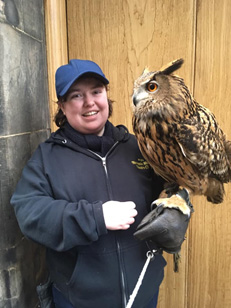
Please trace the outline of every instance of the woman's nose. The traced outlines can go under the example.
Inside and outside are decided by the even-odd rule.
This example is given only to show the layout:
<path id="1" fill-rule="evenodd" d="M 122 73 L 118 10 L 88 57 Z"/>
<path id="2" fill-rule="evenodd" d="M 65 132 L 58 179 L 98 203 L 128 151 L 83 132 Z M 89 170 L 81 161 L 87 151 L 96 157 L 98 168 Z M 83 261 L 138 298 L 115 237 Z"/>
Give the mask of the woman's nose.
<path id="1" fill-rule="evenodd" d="M 87 105 L 91 105 L 89 106 L 94 105 L 94 101 L 92 96 L 90 95 L 85 95 L 84 98 L 84 104 Z"/>

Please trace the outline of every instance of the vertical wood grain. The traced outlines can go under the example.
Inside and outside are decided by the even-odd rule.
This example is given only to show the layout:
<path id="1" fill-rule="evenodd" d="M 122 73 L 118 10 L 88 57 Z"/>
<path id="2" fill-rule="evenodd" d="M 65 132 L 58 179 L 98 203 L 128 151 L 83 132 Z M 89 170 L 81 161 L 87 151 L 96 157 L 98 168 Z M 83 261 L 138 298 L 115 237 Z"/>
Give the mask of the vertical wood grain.
<path id="1" fill-rule="evenodd" d="M 185 58 L 186 62 L 185 66 L 181 70 L 188 83 L 191 83 L 191 73 L 193 53 L 193 0 L 186 0 L 174 1 L 170 0 L 163 1 L 153 0 L 145 0 L 147 1 L 133 0 L 128 1 L 120 0 L 116 1 L 112 0 L 81 0 L 77 1 L 67 0 L 68 31 L 69 51 L 70 58 L 90 59 L 98 63 L 103 69 L 110 82 L 110 97 L 115 100 L 113 120 L 115 124 L 123 123 L 131 129 L 131 99 L 133 82 L 142 72 L 147 65 L 152 69 L 157 69 L 176 58 L 181 57 Z M 177 10 L 173 9 L 177 5 Z M 184 16 L 183 20 L 180 16 Z"/>
<path id="2" fill-rule="evenodd" d="M 109 97 L 115 101 L 112 119 L 113 124 L 124 124 L 132 131 L 131 121 L 132 117 L 131 98 L 134 80 L 140 75 L 146 66 L 153 70 L 159 69 L 163 65 L 177 58 L 183 57 L 186 63 L 179 72 L 192 89 L 193 81 L 195 30 L 195 0 L 180 0 L 176 1 L 168 0 L 163 1 L 155 0 L 147 0 L 143 1 L 137 0 L 93 0 L 67 0 L 68 45 L 70 58 L 90 59 L 99 64 L 110 81 Z M 173 271 L 172 255 L 165 254 L 169 264 L 166 269 L 164 282 L 161 287 L 158 308 L 174 307 L 181 308 L 186 307 L 187 291 L 186 275 L 187 271 L 187 250 L 188 242 L 186 241 L 182 248 L 182 260 L 180 266 L 180 273 L 176 275 Z"/>
<path id="3" fill-rule="evenodd" d="M 206 202 L 204 198 L 194 198 L 193 203 L 195 207 L 195 211 L 190 228 L 191 234 L 191 240 L 189 254 L 188 290 L 189 294 L 187 307 L 191 308 L 198 307 L 208 308 L 231 307 L 231 215 L 231 185 L 225 185 L 226 194 L 224 203 L 218 205 L 214 205 Z M 223 130 L 227 135 L 228 139 L 231 140 L 231 106 L 230 102 L 231 94 L 231 80 L 229 76 L 231 69 L 231 42 L 230 38 L 231 20 L 231 2 L 228 0 L 223 0 L 219 1 L 215 0 L 209 1 L 197 0 L 197 21 L 195 83 L 194 94 L 196 100 L 210 109 L 215 115 Z"/>
<path id="4" fill-rule="evenodd" d="M 55 71 L 58 66 L 67 62 L 67 36 L 68 34 L 69 58 L 91 59 L 99 64 L 110 81 L 109 97 L 115 100 L 112 120 L 114 124 L 124 124 L 132 131 L 131 120 L 132 116 L 131 99 L 133 82 L 146 66 L 153 70 L 158 69 L 164 64 L 176 58 L 183 57 L 186 63 L 177 74 L 182 76 L 198 101 L 213 111 L 227 136 L 231 139 L 231 108 L 230 104 L 231 90 L 231 80 L 228 75 L 231 70 L 231 42 L 230 38 L 231 14 L 231 0 L 225 0 L 167 0 L 163 1 L 153 0 L 140 1 L 136 0 L 67 0 L 67 22 L 68 28 L 66 33 L 65 1 L 45 0 L 48 55 L 49 81 L 49 87 L 53 92 L 51 100 L 51 114 L 54 115 L 54 103 L 56 99 L 53 76 Z M 172 256 L 167 254 L 165 256 L 169 263 L 165 271 L 165 279 L 161 287 L 158 308 L 208 308 L 226 308 L 231 307 L 231 225 L 230 221 L 231 213 L 231 185 L 225 185 L 226 193 L 224 204 L 220 205 L 214 205 L 207 203 L 204 197 L 194 197 L 192 202 L 195 208 L 187 234 L 187 238 L 182 247 L 182 258 L 179 274 L 173 274 Z"/>
<path id="5" fill-rule="evenodd" d="M 59 66 L 68 63 L 67 33 L 66 20 L 66 0 L 44 0 L 45 15 L 46 35 L 47 55 L 48 77 L 49 99 L 50 112 L 51 122 L 51 129 L 53 132 L 57 128 L 53 120 L 57 107 L 55 103 L 57 100 L 55 88 L 55 74 L 56 70 Z"/>

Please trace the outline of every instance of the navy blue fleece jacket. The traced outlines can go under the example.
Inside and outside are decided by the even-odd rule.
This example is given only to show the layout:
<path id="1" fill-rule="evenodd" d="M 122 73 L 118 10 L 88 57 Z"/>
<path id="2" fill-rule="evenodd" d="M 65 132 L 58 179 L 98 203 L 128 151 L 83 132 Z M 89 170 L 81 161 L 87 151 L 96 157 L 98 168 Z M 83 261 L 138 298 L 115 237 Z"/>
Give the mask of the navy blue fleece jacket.
<path id="1" fill-rule="evenodd" d="M 151 202 L 157 198 L 163 187 L 163 181 L 155 175 L 140 153 L 135 137 L 129 133 L 125 127 L 121 126 L 113 129 L 117 131 L 115 143 L 103 157 L 75 143 L 66 137 L 62 129 L 52 134 L 50 138 L 39 146 L 25 167 L 15 192 L 11 200 L 22 232 L 30 239 L 43 245 L 47 248 L 47 260 L 51 278 L 57 287 L 75 307 L 88 308 L 123 308 L 133 290 L 145 261 L 148 248 L 144 242 L 139 242 L 132 236 L 138 224 L 147 213 Z M 102 208 L 102 204 L 108 200 L 125 201 L 134 201 L 138 212 L 135 223 L 127 230 L 113 231 L 106 230 Z M 151 299 L 158 289 L 163 277 L 163 269 L 165 265 L 165 261 L 162 255 L 157 255 L 150 264 L 134 304 L 134 308 L 144 307 Z"/>

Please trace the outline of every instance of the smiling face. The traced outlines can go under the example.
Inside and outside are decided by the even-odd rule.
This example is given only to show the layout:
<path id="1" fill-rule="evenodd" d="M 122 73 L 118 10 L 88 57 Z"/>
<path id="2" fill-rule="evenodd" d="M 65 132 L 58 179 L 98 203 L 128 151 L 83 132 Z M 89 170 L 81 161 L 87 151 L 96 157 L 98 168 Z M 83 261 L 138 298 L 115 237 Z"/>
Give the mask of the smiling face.
<path id="1" fill-rule="evenodd" d="M 109 115 L 109 108 L 106 87 L 101 81 L 96 78 L 92 77 L 82 77 L 75 82 L 70 88 L 66 96 L 66 100 L 59 105 L 66 117 L 68 122 L 74 129 L 83 134 L 93 134 L 97 135 L 102 136 L 104 131 L 104 127 Z"/>

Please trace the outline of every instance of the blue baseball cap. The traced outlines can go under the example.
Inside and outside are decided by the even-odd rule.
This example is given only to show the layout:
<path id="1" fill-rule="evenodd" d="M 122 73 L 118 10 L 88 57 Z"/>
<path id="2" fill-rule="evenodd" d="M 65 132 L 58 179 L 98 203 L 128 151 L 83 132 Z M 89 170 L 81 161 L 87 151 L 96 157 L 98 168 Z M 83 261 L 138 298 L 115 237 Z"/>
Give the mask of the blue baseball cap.
<path id="1" fill-rule="evenodd" d="M 101 69 L 95 62 L 88 60 L 73 59 L 69 61 L 69 64 L 61 66 L 57 69 L 55 76 L 55 82 L 57 98 L 61 97 L 61 96 L 65 95 L 71 86 L 77 79 L 85 74 L 90 74 L 101 80 L 104 84 L 108 84 L 109 83 Z"/>

